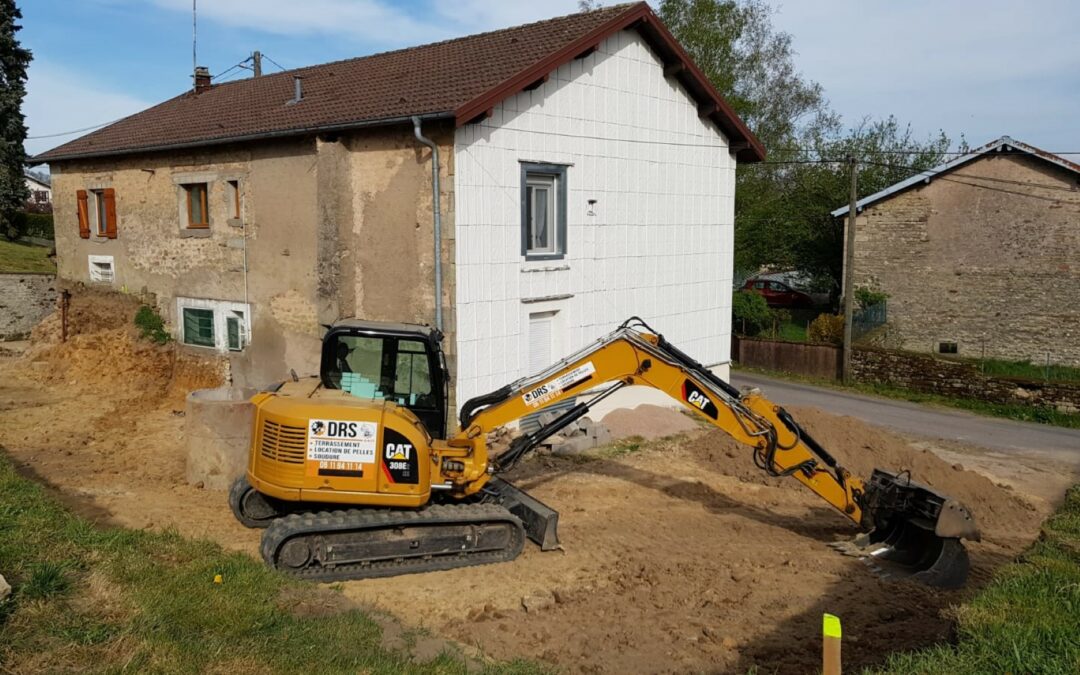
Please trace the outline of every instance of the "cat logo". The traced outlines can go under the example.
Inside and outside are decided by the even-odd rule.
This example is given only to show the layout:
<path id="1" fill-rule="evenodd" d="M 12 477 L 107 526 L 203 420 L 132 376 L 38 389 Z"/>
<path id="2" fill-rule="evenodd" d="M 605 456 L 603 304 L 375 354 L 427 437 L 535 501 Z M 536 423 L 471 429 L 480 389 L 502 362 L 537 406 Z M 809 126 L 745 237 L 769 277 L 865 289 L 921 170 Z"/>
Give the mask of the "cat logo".
<path id="1" fill-rule="evenodd" d="M 689 403 L 703 410 L 709 403 L 708 399 L 698 391 L 691 391 L 688 400 Z"/>
<path id="2" fill-rule="evenodd" d="M 402 443 L 391 443 L 386 443 L 385 454 L 386 460 L 402 460 L 409 461 L 413 448 L 412 444 Z"/>
<path id="3" fill-rule="evenodd" d="M 682 389 L 683 399 L 689 405 L 695 408 L 711 419 L 717 419 L 718 415 L 718 410 L 716 406 L 708 396 L 691 380 L 688 379 L 684 381 Z"/>

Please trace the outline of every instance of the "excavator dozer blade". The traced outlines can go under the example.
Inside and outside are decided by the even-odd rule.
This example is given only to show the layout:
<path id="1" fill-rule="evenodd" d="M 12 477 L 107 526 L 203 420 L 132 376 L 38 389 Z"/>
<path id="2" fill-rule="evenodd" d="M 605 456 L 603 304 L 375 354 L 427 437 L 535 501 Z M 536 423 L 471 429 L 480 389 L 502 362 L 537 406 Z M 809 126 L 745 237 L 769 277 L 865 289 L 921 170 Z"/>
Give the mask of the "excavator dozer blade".
<path id="1" fill-rule="evenodd" d="M 522 521 L 527 537 L 540 546 L 543 551 L 558 549 L 560 545 L 557 532 L 559 513 L 500 477 L 490 479 L 486 487 L 497 496 L 499 503 Z"/>
<path id="2" fill-rule="evenodd" d="M 877 573 L 884 578 L 910 578 L 934 587 L 955 588 L 963 586 L 967 579 L 970 566 L 969 557 L 961 539 L 979 540 L 980 536 L 973 517 L 963 505 L 909 479 L 906 475 L 875 470 L 866 488 L 864 509 L 867 522 L 873 529 L 849 542 L 837 542 L 833 547 L 844 553 L 861 558 Z"/>

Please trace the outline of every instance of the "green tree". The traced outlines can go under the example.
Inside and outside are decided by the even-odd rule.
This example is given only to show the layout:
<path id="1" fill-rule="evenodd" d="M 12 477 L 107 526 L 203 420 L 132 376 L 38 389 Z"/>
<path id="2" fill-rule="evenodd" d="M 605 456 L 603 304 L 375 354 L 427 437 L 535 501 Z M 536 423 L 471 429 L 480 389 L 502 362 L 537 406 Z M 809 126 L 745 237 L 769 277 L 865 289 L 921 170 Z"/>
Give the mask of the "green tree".
<path id="1" fill-rule="evenodd" d="M 26 137 L 26 128 L 22 111 L 22 102 L 26 92 L 27 69 L 32 57 L 31 52 L 20 45 L 16 33 L 22 28 L 17 22 L 23 16 L 13 0 L 0 0 L 0 222 L 0 230 L 10 235 L 14 222 L 14 214 L 22 209 L 29 195 L 23 175 L 26 156 L 24 145 Z"/>
<path id="2" fill-rule="evenodd" d="M 915 139 L 909 126 L 902 126 L 893 116 L 883 120 L 864 119 L 852 128 L 844 129 L 838 115 L 832 111 L 820 85 L 803 77 L 796 66 L 791 36 L 772 26 L 773 9 L 763 0 L 663 0 L 660 5 L 660 15 L 700 68 L 764 144 L 769 155 L 767 163 L 739 165 L 737 172 L 735 270 L 754 271 L 764 265 L 804 270 L 823 280 L 821 286 L 837 286 L 841 277 L 843 222 L 831 217 L 830 212 L 848 201 L 850 180 L 847 156 L 859 159 L 859 194 L 863 197 L 941 161 L 950 141 L 943 134 L 923 140 Z"/>

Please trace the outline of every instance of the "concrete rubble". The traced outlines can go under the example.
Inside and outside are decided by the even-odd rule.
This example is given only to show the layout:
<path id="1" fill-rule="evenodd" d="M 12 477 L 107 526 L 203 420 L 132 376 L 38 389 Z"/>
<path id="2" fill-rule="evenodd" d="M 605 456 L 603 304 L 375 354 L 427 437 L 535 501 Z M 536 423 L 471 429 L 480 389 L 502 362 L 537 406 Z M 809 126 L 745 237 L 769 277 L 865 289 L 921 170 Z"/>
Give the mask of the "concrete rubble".
<path id="1" fill-rule="evenodd" d="M 548 438 L 537 448 L 537 452 L 562 456 L 576 455 L 590 449 L 608 444 L 613 440 L 611 433 L 605 425 L 586 416 L 577 420 Z M 500 427 L 487 436 L 489 451 L 492 455 L 497 455 L 505 451 L 516 437 L 520 436 L 520 431 Z M 541 426 L 548 424 L 558 417 L 558 413 L 543 413 L 538 418 Z"/>

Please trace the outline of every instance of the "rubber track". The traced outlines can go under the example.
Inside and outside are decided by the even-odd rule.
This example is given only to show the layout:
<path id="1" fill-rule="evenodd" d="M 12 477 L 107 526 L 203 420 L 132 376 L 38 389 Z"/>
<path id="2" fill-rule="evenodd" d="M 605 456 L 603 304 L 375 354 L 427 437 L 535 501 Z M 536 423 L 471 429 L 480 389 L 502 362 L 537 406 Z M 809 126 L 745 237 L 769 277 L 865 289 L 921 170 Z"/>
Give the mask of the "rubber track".
<path id="1" fill-rule="evenodd" d="M 418 511 L 352 509 L 294 514 L 277 519 L 264 531 L 261 542 L 261 555 L 268 565 L 292 576 L 314 581 L 337 581 L 385 577 L 509 561 L 515 559 L 524 548 L 525 534 L 521 521 L 502 506 L 491 504 L 455 504 L 451 505 L 434 505 Z M 336 531 L 387 529 L 402 526 L 473 523 L 507 522 L 514 525 L 516 533 L 510 547 L 500 550 L 422 558 L 403 558 L 362 563 L 340 564 L 324 568 L 317 564 L 298 570 L 275 564 L 276 554 L 287 540 L 300 535 L 313 536 Z"/>

